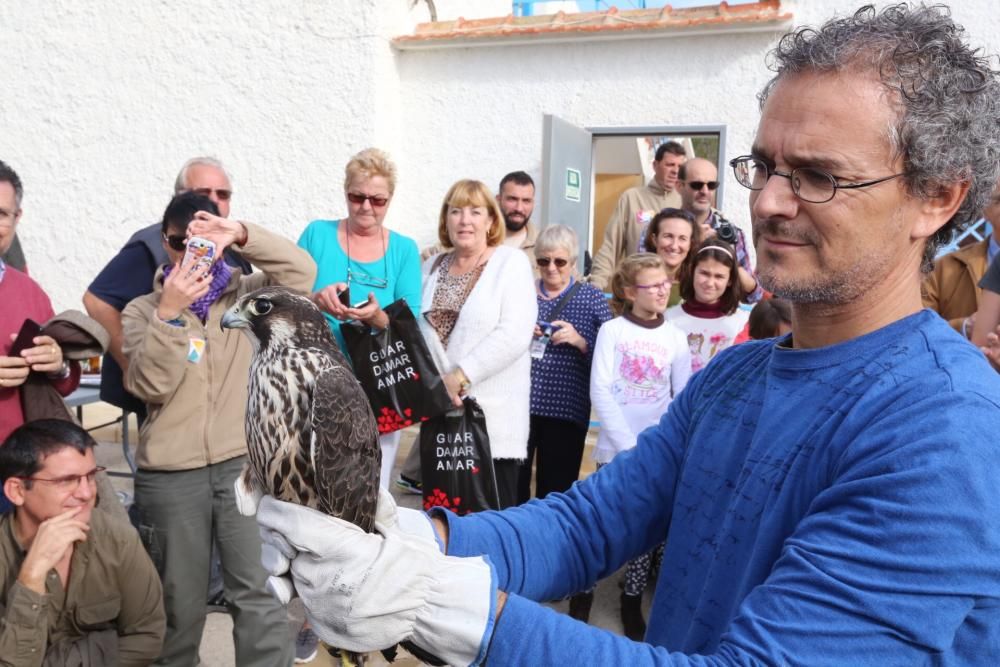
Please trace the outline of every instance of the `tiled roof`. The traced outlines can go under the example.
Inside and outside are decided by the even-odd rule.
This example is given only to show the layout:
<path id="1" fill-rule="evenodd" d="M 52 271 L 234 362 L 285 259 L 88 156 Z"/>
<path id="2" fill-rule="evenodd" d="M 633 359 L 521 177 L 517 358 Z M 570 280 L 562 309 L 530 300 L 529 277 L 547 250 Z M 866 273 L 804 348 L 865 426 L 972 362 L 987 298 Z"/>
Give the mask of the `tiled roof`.
<path id="1" fill-rule="evenodd" d="M 776 29 L 792 20 L 792 12 L 782 12 L 780 0 L 763 0 L 755 3 L 730 6 L 726 1 L 715 5 L 677 9 L 667 5 L 659 9 L 619 10 L 615 8 L 599 12 L 564 13 L 522 17 L 512 16 L 467 20 L 441 21 L 417 24 L 413 34 L 393 38 L 393 44 L 400 49 L 453 45 L 470 46 L 480 43 L 494 43 L 609 37 L 642 37 L 658 33 L 683 33 L 765 29 Z"/>

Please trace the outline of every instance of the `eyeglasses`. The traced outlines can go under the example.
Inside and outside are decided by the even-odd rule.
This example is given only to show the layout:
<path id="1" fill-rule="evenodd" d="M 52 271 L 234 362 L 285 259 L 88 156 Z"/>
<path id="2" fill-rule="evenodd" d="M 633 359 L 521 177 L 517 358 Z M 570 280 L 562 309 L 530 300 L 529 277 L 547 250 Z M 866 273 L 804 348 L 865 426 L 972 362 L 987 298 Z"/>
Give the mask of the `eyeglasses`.
<path id="1" fill-rule="evenodd" d="M 388 279 L 376 277 L 364 272 L 356 272 L 349 268 L 347 269 L 347 280 L 348 286 L 353 283 L 380 289 L 385 289 L 388 285 Z"/>
<path id="2" fill-rule="evenodd" d="M 661 282 L 645 285 L 635 285 L 636 289 L 641 289 L 659 292 L 669 292 L 673 283 L 669 280 L 665 280 Z"/>
<path id="3" fill-rule="evenodd" d="M 715 191 L 718 187 L 719 184 L 718 181 L 690 181 L 686 183 L 691 189 L 695 191 L 701 191 L 706 185 L 709 191 Z"/>
<path id="4" fill-rule="evenodd" d="M 373 208 L 380 208 L 386 206 L 389 200 L 388 197 L 373 195 L 368 195 L 357 193 L 347 193 L 346 198 L 352 203 L 360 205 L 363 205 L 365 201 L 369 201 Z"/>
<path id="5" fill-rule="evenodd" d="M 570 260 L 563 258 L 557 258 L 539 257 L 535 259 L 537 265 L 542 268 L 547 268 L 550 264 L 554 263 L 557 268 L 563 268 L 567 266 Z"/>
<path id="6" fill-rule="evenodd" d="M 28 477 L 17 477 L 19 479 L 52 484 L 57 490 L 65 492 L 73 491 L 78 488 L 80 482 L 85 480 L 89 486 L 95 483 L 97 474 L 106 470 L 105 466 L 97 466 L 92 470 L 81 475 L 69 475 L 62 477 L 52 479 L 48 478 Z"/>
<path id="7" fill-rule="evenodd" d="M 163 239 L 172 249 L 181 252 L 185 250 L 187 245 L 187 239 L 186 235 L 168 235 L 164 234 Z"/>
<path id="8" fill-rule="evenodd" d="M 199 188 L 191 189 L 191 191 L 199 195 L 211 198 L 213 193 L 218 200 L 223 201 L 229 201 L 232 195 L 232 191 L 227 189 Z"/>
<path id="9" fill-rule="evenodd" d="M 801 200 L 812 203 L 824 203 L 830 201 L 835 195 L 838 189 L 856 189 L 878 184 L 905 175 L 906 171 L 873 180 L 851 183 L 840 183 L 835 176 L 821 169 L 810 167 L 796 168 L 787 173 L 782 173 L 759 158 L 752 156 L 741 156 L 730 161 L 737 181 L 740 185 L 754 191 L 762 190 L 771 176 L 776 175 L 789 179 L 793 193 Z"/>
<path id="10" fill-rule="evenodd" d="M 163 234 L 162 238 L 168 245 L 173 250 L 181 252 L 185 251 L 187 243 L 186 235 L 171 235 Z"/>

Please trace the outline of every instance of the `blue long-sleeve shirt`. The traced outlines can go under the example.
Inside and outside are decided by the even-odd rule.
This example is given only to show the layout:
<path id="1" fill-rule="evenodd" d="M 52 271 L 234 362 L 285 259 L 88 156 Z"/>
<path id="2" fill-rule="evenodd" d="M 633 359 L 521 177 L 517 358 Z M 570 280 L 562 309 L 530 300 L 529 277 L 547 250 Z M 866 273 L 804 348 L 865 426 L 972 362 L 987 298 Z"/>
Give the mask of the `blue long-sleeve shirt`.
<path id="1" fill-rule="evenodd" d="M 488 656 L 490 664 L 839 665 L 1000 665 L 1000 482 L 996 438 L 1000 430 L 1000 381 L 979 353 L 933 313 L 925 310 L 863 337 L 822 349 L 798 350 L 777 347 L 774 340 L 748 343 L 727 350 L 691 381 L 658 424 L 641 435 L 637 446 L 568 491 L 521 507 L 448 520 L 450 555 L 488 554 L 495 565 L 500 588 L 511 593 L 496 626 Z M 529 600 L 551 600 L 583 589 L 665 539 L 666 547 L 644 645 L 577 622 Z"/>

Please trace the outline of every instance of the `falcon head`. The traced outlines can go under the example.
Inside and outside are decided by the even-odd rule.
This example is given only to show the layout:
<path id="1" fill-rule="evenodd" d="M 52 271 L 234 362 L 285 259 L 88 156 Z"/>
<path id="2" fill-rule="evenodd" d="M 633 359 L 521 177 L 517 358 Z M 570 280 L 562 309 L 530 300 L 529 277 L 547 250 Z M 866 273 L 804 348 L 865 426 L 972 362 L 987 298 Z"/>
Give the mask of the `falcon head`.
<path id="1" fill-rule="evenodd" d="M 221 321 L 221 328 L 243 329 L 253 345 L 256 353 L 269 348 L 298 348 L 335 345 L 328 325 L 322 313 L 310 299 L 288 288 L 272 286 L 258 289 L 242 296 L 224 314 Z"/>

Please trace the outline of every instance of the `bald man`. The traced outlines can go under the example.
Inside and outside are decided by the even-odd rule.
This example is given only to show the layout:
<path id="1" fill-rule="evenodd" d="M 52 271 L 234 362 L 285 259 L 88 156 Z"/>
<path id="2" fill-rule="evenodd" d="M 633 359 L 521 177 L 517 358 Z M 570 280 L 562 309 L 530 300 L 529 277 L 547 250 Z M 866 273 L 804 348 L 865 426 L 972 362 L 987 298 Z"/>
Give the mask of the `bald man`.
<path id="1" fill-rule="evenodd" d="M 744 294 L 743 303 L 755 303 L 763 297 L 763 291 L 756 279 L 746 247 L 745 235 L 741 229 L 727 220 L 714 206 L 718 184 L 718 174 L 716 166 L 709 160 L 697 157 L 689 160 L 680 167 L 678 177 L 683 209 L 693 214 L 701 229 L 701 237 L 705 239 L 717 236 L 735 247 L 739 266 L 739 278 Z"/>

